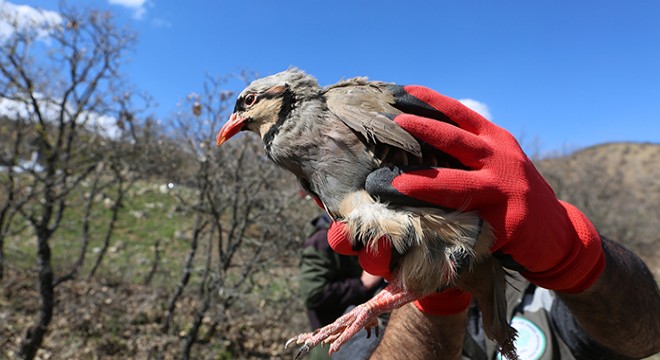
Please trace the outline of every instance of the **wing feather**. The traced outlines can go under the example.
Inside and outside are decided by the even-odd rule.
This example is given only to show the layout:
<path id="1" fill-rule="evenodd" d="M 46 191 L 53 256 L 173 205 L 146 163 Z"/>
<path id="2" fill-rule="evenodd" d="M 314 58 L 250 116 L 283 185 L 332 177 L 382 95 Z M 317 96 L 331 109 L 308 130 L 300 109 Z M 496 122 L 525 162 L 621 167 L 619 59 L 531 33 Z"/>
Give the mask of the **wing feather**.
<path id="1" fill-rule="evenodd" d="M 411 135 L 393 121 L 389 116 L 394 116 L 402 112 L 393 107 L 394 97 L 386 88 L 382 87 L 383 83 L 366 81 L 366 78 L 355 78 L 343 81 L 325 88 L 324 95 L 329 110 L 350 128 L 363 136 L 368 142 L 373 144 L 384 143 L 401 149 L 418 157 L 422 156 L 420 143 Z"/>

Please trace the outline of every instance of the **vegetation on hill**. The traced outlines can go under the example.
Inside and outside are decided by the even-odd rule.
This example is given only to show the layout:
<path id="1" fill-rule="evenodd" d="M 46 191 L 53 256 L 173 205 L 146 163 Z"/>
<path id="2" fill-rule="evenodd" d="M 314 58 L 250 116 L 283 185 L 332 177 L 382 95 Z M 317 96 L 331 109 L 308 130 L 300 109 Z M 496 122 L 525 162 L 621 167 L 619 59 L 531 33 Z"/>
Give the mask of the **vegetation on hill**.
<path id="1" fill-rule="evenodd" d="M 609 143 L 586 148 L 564 156 L 545 159 L 536 162 L 537 166 L 553 188 L 559 198 L 577 206 L 591 219 L 602 234 L 627 246 L 643 258 L 656 276 L 660 276 L 660 223 L 656 220 L 660 219 L 660 160 L 660 144 L 648 143 Z"/>

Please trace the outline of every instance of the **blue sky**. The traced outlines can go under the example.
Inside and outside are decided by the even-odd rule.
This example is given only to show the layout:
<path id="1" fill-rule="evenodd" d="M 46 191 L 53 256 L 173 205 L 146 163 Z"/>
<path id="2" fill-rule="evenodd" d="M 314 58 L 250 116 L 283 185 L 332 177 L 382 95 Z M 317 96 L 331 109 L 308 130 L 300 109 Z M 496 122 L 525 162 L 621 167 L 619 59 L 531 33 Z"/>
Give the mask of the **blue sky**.
<path id="1" fill-rule="evenodd" d="M 367 76 L 371 79 L 428 86 L 448 96 L 474 99 L 487 106 L 493 121 L 507 129 L 525 144 L 538 141 L 543 152 L 562 151 L 613 141 L 633 141 L 660 142 L 660 1 L 456 1 L 265 1 L 68 0 L 69 4 L 100 7 L 111 11 L 138 32 L 139 41 L 126 68 L 126 75 L 138 88 L 151 94 L 158 103 L 155 113 L 163 118 L 174 111 L 178 100 L 201 88 L 205 75 L 222 75 L 247 70 L 267 75 L 294 65 L 317 77 L 321 84 L 329 84 L 346 77 Z M 57 1 L 15 1 L 11 3 L 57 10 Z"/>

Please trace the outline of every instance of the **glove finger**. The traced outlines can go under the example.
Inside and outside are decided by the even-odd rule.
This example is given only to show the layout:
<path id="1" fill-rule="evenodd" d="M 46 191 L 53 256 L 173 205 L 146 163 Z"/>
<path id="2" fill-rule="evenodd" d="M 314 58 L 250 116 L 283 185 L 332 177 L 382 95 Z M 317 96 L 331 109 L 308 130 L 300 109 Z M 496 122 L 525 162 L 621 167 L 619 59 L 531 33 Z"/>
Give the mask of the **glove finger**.
<path id="1" fill-rule="evenodd" d="M 470 109 L 455 99 L 443 95 L 431 89 L 420 86 L 410 85 L 402 88 L 409 97 L 403 96 L 396 96 L 400 93 L 395 94 L 395 98 L 406 104 L 414 102 L 411 98 L 416 99 L 430 108 L 444 115 L 439 117 L 450 120 L 443 120 L 443 121 L 454 124 L 472 133 L 478 134 L 488 127 L 495 126 L 493 124 L 476 112 Z M 430 110 L 425 111 L 430 112 Z"/>
<path id="2" fill-rule="evenodd" d="M 401 192 L 391 184 L 395 178 L 408 172 L 434 169 L 430 167 L 412 166 L 393 166 L 389 167 L 380 168 L 372 172 L 366 177 L 365 188 L 370 195 L 375 198 L 390 205 L 399 206 L 424 207 L 441 207 L 436 204 L 429 202 L 427 197 L 418 199 L 410 196 Z M 450 208 L 445 210 L 451 211 Z"/>
<path id="3" fill-rule="evenodd" d="M 370 246 L 366 247 L 361 250 L 358 255 L 358 259 L 362 269 L 373 275 L 380 276 L 386 279 L 391 279 L 391 274 L 393 255 L 393 251 L 391 241 L 388 237 L 381 237 L 377 242 L 377 246 L 373 248 Z"/>
<path id="4" fill-rule="evenodd" d="M 458 126 L 459 125 L 446 114 L 416 97 L 412 95 L 406 90 L 407 86 L 397 85 L 385 85 L 394 96 L 395 102 L 393 106 L 405 113 L 429 118 Z"/>
<path id="5" fill-rule="evenodd" d="M 434 207 L 462 210 L 473 210 L 478 207 L 492 201 L 500 196 L 501 192 L 495 187 L 498 183 L 488 179 L 483 171 L 469 171 L 445 168 L 392 167 L 378 169 L 368 175 L 366 185 L 366 189 L 370 195 L 385 201 L 390 201 L 394 203 L 409 204 L 415 206 L 423 206 L 429 204 Z"/>
<path id="6" fill-rule="evenodd" d="M 347 224 L 335 221 L 330 225 L 327 235 L 328 241 L 332 249 L 339 254 L 353 256 L 358 256 L 358 260 L 364 270 L 373 275 L 381 276 L 387 279 L 391 279 L 391 272 L 397 261 L 400 255 L 393 250 L 390 239 L 386 237 L 379 238 L 375 247 L 367 247 L 357 248 L 353 246 L 348 236 Z"/>
<path id="7" fill-rule="evenodd" d="M 329 244 L 334 251 L 342 255 L 349 255 L 355 256 L 359 254 L 359 249 L 354 248 L 351 240 L 349 237 L 349 232 L 346 224 L 338 221 L 333 221 L 328 229 L 327 237 Z"/>
<path id="8" fill-rule="evenodd" d="M 395 122 L 414 137 L 455 158 L 465 166 L 474 169 L 482 167 L 483 159 L 492 154 L 492 147 L 482 138 L 458 127 L 440 122 L 427 118 L 406 114 L 402 114 L 395 117 Z"/>

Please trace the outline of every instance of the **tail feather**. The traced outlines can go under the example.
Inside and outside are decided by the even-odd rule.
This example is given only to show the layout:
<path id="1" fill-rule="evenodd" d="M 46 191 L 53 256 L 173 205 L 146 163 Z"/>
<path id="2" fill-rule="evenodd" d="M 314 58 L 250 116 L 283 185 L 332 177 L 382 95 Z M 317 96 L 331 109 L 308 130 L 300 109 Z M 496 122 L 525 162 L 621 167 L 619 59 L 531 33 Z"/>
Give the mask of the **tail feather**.
<path id="1" fill-rule="evenodd" d="M 495 307 L 495 311 L 493 311 L 492 325 L 490 326 L 492 333 L 492 338 L 499 344 L 501 354 L 510 360 L 517 360 L 518 358 L 515 347 L 515 340 L 517 336 L 517 331 L 508 323 L 507 314 L 507 303 L 505 291 L 506 287 L 506 282 L 504 268 L 494 259 L 492 263 L 493 287 L 493 299 Z"/>
<path id="2" fill-rule="evenodd" d="M 467 291 L 470 291 L 476 299 L 483 315 L 483 327 L 487 337 L 495 341 L 500 348 L 501 354 L 510 360 L 518 360 L 515 348 L 515 341 L 517 334 L 516 330 L 510 326 L 507 316 L 506 283 L 505 272 L 500 263 L 495 259 L 490 257 L 477 264 L 468 272 L 462 274 L 458 281 L 459 287 Z"/>

